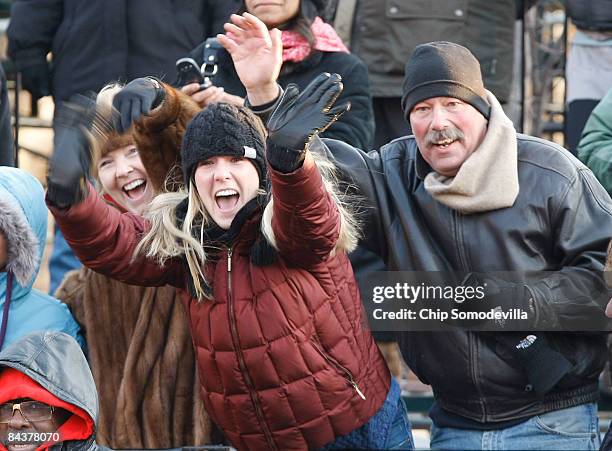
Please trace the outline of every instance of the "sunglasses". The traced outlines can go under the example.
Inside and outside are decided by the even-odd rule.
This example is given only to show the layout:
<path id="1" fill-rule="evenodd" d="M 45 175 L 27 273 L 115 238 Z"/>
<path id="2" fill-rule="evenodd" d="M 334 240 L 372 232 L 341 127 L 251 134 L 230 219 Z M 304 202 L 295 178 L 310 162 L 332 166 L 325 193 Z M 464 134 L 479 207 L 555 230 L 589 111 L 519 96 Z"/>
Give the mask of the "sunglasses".
<path id="1" fill-rule="evenodd" d="M 8 403 L 0 405 L 0 423 L 9 423 L 13 417 L 15 411 L 18 410 L 27 422 L 35 422 L 49 420 L 51 419 L 54 411 L 54 407 L 37 401 L 26 401 L 19 403 Z"/>

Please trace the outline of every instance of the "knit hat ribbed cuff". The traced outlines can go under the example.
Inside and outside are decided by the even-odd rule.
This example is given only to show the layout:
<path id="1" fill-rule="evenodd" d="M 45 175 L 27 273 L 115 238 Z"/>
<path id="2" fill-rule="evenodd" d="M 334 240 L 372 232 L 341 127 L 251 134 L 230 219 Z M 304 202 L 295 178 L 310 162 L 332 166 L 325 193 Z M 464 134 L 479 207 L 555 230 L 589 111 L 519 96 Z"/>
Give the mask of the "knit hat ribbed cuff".
<path id="1" fill-rule="evenodd" d="M 471 105 L 479 111 L 485 118 L 489 119 L 491 108 L 487 101 L 463 84 L 449 80 L 436 80 L 423 83 L 415 87 L 410 91 L 404 94 L 402 101 L 402 106 L 406 119 L 409 120 L 410 113 L 414 106 L 420 102 L 429 98 L 438 97 L 447 97 L 456 98 L 465 102 Z"/>
<path id="2" fill-rule="evenodd" d="M 449 97 L 461 100 L 471 105 L 488 119 L 490 114 L 490 106 L 487 99 L 479 62 L 467 48 L 455 43 L 443 41 L 437 41 L 420 45 L 416 47 L 406 65 L 403 86 L 403 93 L 401 102 L 405 117 L 409 119 L 410 112 L 416 104 L 427 99 L 437 97 Z"/>
<path id="3" fill-rule="evenodd" d="M 207 107 L 197 114 L 187 126 L 183 139 L 181 151 L 182 167 L 185 181 L 190 180 L 200 162 L 215 156 L 231 156 L 244 157 L 253 163 L 259 175 L 260 181 L 260 188 L 266 186 L 267 174 L 265 155 L 265 129 L 259 118 L 246 108 L 222 103 L 215 103 Z"/>

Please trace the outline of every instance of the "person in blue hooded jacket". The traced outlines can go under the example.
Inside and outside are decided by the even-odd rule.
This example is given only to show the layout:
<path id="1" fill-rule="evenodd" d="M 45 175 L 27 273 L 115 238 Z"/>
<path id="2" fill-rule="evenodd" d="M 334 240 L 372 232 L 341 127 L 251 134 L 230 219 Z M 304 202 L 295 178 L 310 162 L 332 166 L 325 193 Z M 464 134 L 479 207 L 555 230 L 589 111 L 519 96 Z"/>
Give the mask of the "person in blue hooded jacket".
<path id="1" fill-rule="evenodd" d="M 0 324 L 0 350 L 28 333 L 42 330 L 61 331 L 71 335 L 83 346 L 84 342 L 80 334 L 78 325 L 65 304 L 31 287 L 39 271 L 46 240 L 48 215 L 44 199 L 43 187 L 37 179 L 20 169 L 0 166 L 0 252 L 0 313 L 2 318 Z"/>

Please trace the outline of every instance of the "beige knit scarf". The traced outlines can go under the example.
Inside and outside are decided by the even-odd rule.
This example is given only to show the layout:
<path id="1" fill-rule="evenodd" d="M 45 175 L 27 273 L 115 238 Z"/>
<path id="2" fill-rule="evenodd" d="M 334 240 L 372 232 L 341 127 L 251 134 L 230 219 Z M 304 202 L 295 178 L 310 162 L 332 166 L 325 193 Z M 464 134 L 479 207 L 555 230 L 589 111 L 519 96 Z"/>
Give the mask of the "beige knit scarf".
<path id="1" fill-rule="evenodd" d="M 519 192 L 517 161 L 517 145 L 516 132 L 512 122 L 505 114 L 495 96 L 487 91 L 488 100 L 491 105 L 491 112 L 486 134 L 480 146 L 468 157 L 454 177 L 447 177 L 432 171 L 425 177 L 424 186 L 428 193 L 438 201 L 452 209 L 465 214 L 484 212 L 509 207 L 513 205 Z"/>

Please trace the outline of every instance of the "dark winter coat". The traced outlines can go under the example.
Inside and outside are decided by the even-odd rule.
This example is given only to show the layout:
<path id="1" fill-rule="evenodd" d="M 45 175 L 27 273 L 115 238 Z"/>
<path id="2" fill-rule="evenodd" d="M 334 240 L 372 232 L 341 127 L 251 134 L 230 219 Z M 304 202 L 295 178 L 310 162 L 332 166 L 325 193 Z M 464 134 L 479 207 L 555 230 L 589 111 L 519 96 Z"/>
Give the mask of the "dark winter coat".
<path id="1" fill-rule="evenodd" d="M 550 278 L 539 281 L 534 287 L 531 300 L 535 310 L 533 326 L 542 330 L 559 328 L 584 315 L 604 319 L 604 306 L 584 295 L 584 287 L 603 284 L 601 276 L 612 231 L 612 201 L 590 171 L 564 149 L 550 142 L 523 135 L 517 135 L 519 192 L 513 206 L 480 213 L 462 214 L 435 200 L 424 188 L 424 178 L 432 170 L 422 157 L 413 136 L 400 138 L 376 151 L 366 154 L 338 141 L 324 140 L 339 167 L 375 207 L 366 224 L 364 245 L 383 257 L 390 270 L 411 271 L 560 271 Z M 451 332 L 406 332 L 402 334 L 402 352 L 409 365 L 423 382 L 430 384 L 441 407 L 451 412 L 479 422 L 507 421 L 595 401 L 598 396 L 598 378 L 606 359 L 606 335 L 595 333 L 550 333 L 548 339 L 552 347 L 562 353 L 575 367 L 542 399 L 531 391 L 521 362 L 499 347 L 493 336 L 456 329 Z"/>
<path id="2" fill-rule="evenodd" d="M 0 66 L 0 166 L 15 166 L 15 153 L 12 128 L 11 123 L 11 106 L 9 102 L 7 83 L 6 77 L 3 69 Z"/>
<path id="3" fill-rule="evenodd" d="M 516 12 L 515 0 L 436 0 L 420 1 L 358 0 L 355 17 L 352 25 L 351 50 L 367 64 L 370 76 L 372 95 L 376 97 L 401 97 L 405 65 L 415 47 L 420 44 L 437 40 L 452 41 L 469 48 L 480 62 L 485 86 L 503 102 L 508 99 L 512 82 L 514 23 Z"/>
<path id="4" fill-rule="evenodd" d="M 176 0 L 152 3 L 146 0 L 127 1 L 123 0 L 17 0 L 12 3 L 10 24 L 7 32 L 9 39 L 9 54 L 19 68 L 46 62 L 47 53 L 52 52 L 51 66 L 52 94 L 56 101 L 65 100 L 75 93 L 98 91 L 107 83 L 121 79 L 125 82 L 141 76 L 154 75 L 171 82 L 176 77 L 175 60 L 183 56 L 208 36 L 221 32 L 219 18 L 226 18 L 234 11 L 235 5 L 232 1 L 198 0 Z"/>
<path id="5" fill-rule="evenodd" d="M 201 392 L 207 412 L 237 449 L 280 450 L 317 448 L 365 424 L 383 404 L 390 386 L 389 371 L 365 324 L 358 290 L 346 253 L 335 250 L 340 234 L 340 215 L 330 195 L 324 188 L 312 158 L 308 156 L 301 168 L 287 175 L 270 170 L 274 196 L 273 213 L 270 221 L 278 251 L 278 261 L 272 265 L 258 266 L 251 261 L 250 254 L 262 220 L 257 212 L 244 224 L 236 241 L 221 251 L 205 269 L 212 286 L 214 300 L 197 301 L 189 297 L 185 298 L 202 386 Z M 147 285 L 171 284 L 180 288 L 188 286 L 186 266 L 179 260 L 168 262 L 163 268 L 145 258 L 130 262 L 138 237 L 149 227 L 143 219 L 129 214 L 122 215 L 107 206 L 93 193 L 84 202 L 64 211 L 51 208 L 64 235 L 79 257 L 89 267 L 126 282 Z"/>
<path id="6" fill-rule="evenodd" d="M 342 76 L 344 89 L 336 103 L 341 104 L 347 101 L 351 103 L 351 109 L 324 132 L 321 136 L 341 140 L 361 149 L 368 149 L 372 147 L 374 132 L 374 124 L 367 68 L 361 60 L 352 54 L 337 52 L 328 52 L 314 51 L 312 55 L 300 63 L 292 63 L 290 71 L 282 72 L 277 82 L 284 88 L 292 82 L 302 90 L 317 76 L 322 72 L 336 73 Z M 227 93 L 242 97 L 246 97 L 246 91 L 239 79 L 230 56 L 226 51 L 219 51 L 219 71 L 212 81 L 217 86 L 223 87 Z M 200 64 L 203 60 L 202 46 L 198 46 L 191 54 Z"/>
<path id="7" fill-rule="evenodd" d="M 565 0 L 567 15 L 578 28 L 594 31 L 608 31 L 612 30 L 612 0 Z"/>

